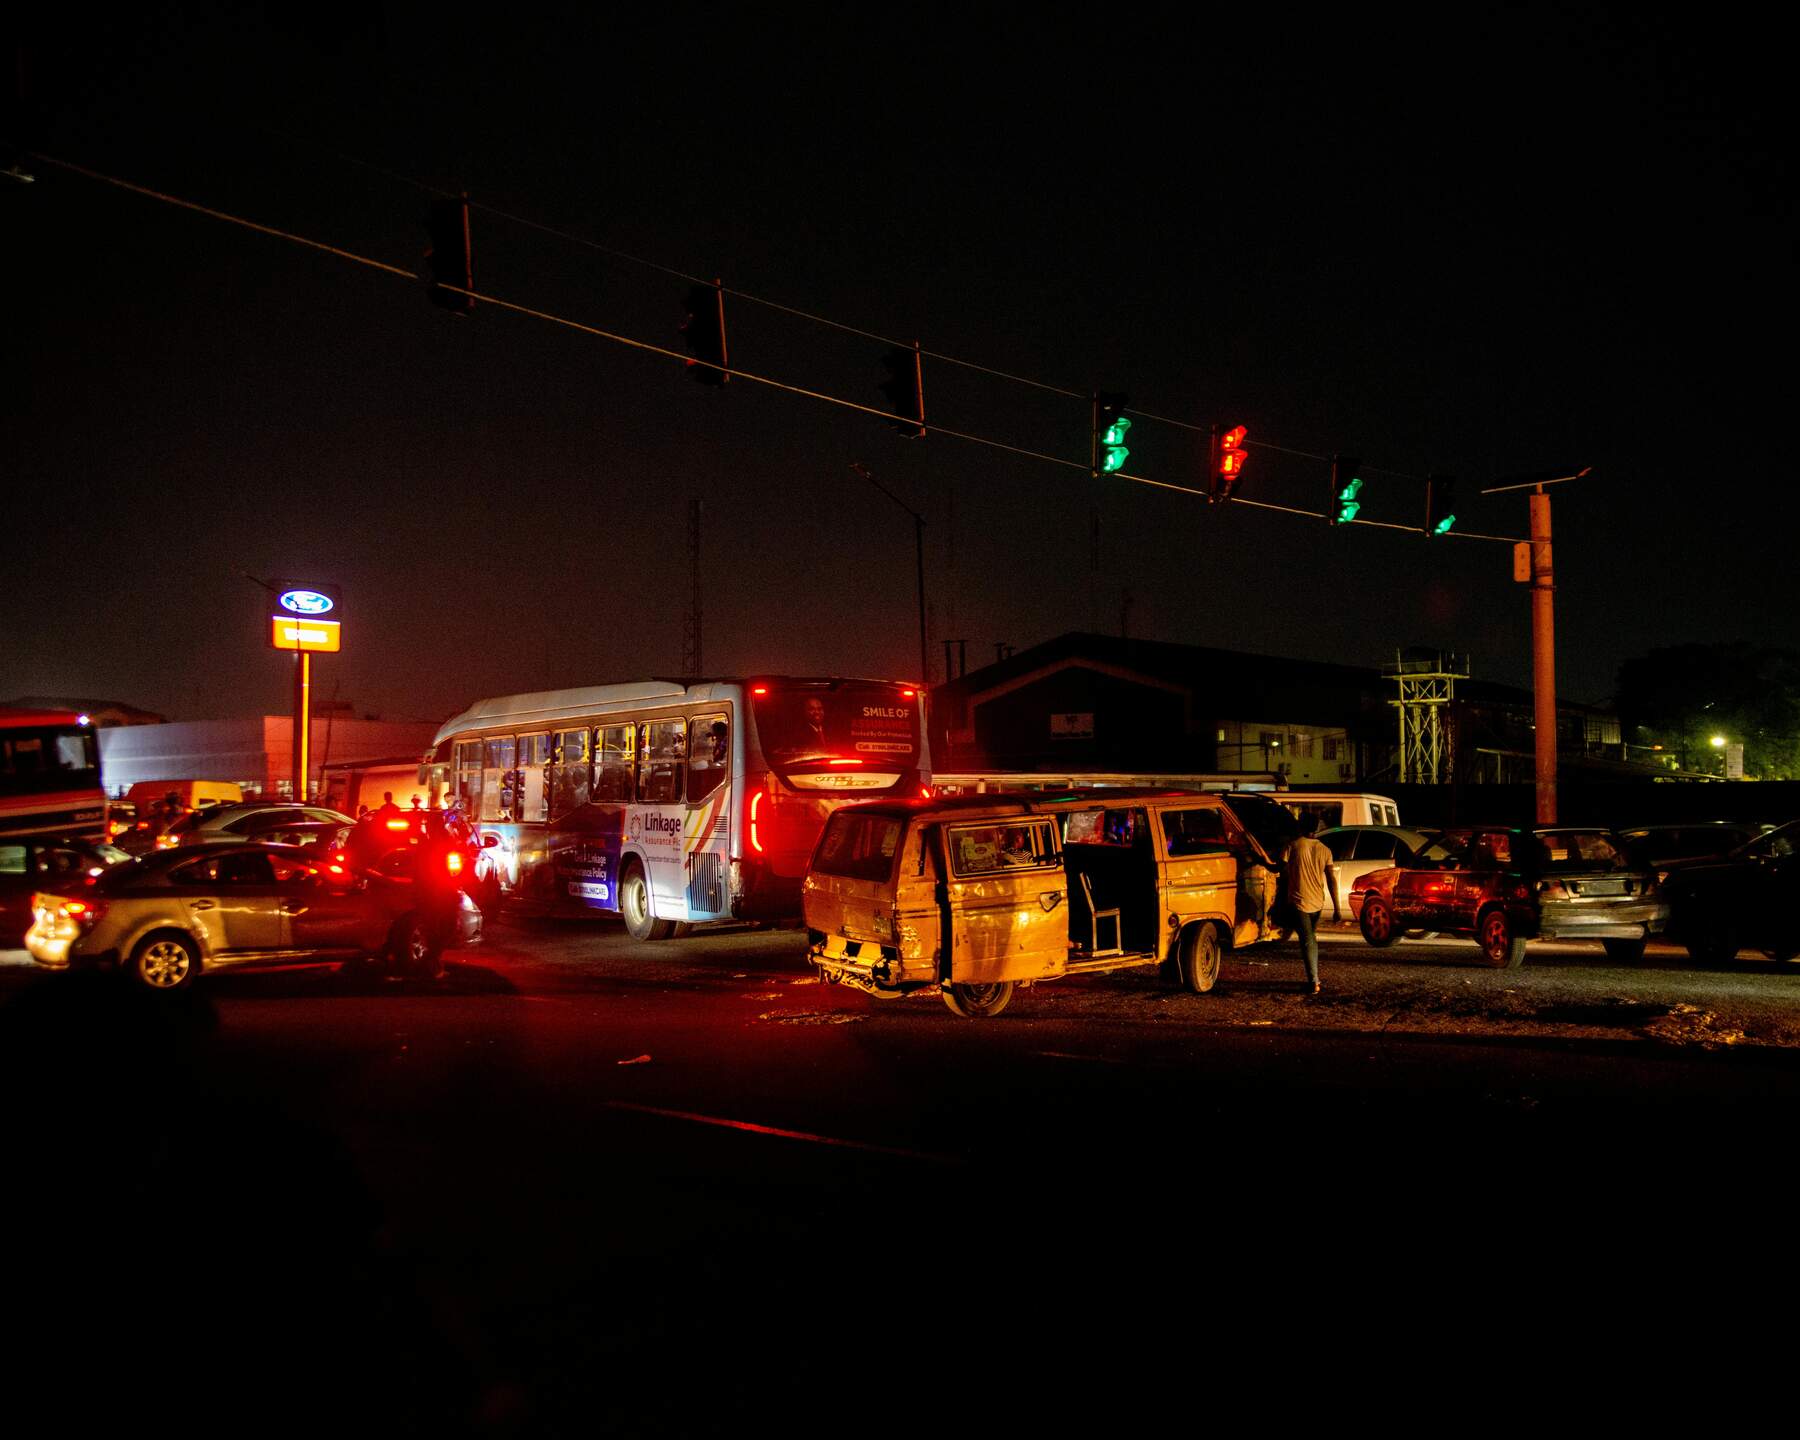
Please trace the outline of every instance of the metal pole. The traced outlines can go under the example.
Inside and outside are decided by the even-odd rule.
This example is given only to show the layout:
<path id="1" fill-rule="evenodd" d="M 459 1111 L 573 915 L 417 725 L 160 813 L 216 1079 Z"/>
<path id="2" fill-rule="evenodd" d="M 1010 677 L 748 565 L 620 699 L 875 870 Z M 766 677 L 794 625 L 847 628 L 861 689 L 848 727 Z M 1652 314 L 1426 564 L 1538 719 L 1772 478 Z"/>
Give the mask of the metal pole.
<path id="1" fill-rule="evenodd" d="M 292 765 L 294 799 L 301 804 L 307 800 L 307 781 L 310 768 L 310 651 L 296 650 L 293 726 Z"/>
<path id="2" fill-rule="evenodd" d="M 1557 754 L 1551 504 L 1550 496 L 1540 487 L 1529 496 L 1532 572 L 1531 591 L 1532 605 L 1535 742 L 1535 803 L 1536 823 L 1544 826 L 1557 824 Z"/>

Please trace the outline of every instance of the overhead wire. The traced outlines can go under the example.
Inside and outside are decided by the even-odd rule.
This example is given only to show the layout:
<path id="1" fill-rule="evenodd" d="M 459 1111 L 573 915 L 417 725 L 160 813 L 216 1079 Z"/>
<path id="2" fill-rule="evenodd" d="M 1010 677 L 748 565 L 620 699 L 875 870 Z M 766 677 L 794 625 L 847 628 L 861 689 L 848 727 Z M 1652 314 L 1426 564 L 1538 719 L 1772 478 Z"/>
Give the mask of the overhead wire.
<path id="1" fill-rule="evenodd" d="M 337 158 L 441 197 L 464 199 L 470 207 L 668 275 L 719 289 L 722 293 L 853 334 L 903 348 L 914 348 L 889 337 L 707 280 L 512 213 L 342 152 L 328 151 Z M 711 369 L 723 369 L 726 375 L 892 421 L 893 412 L 732 366 L 715 366 L 671 349 L 498 296 L 438 282 L 438 289 L 635 349 Z M 177 196 L 47 154 L 33 153 L 31 158 L 103 184 L 423 284 L 429 280 L 425 275 L 366 255 Z M 1095 473 L 1089 464 L 942 425 L 926 424 L 927 431 L 1065 467 Z M 1079 392 L 920 347 L 919 355 L 1075 399 L 1090 398 Z M 1120 470 L 1109 472 L 1108 478 L 1211 499 L 1206 490 Z M 1321 512 L 1233 495 L 1232 501 L 1256 508 L 1320 519 L 1330 518 Z M 1198 433 L 1210 428 L 1124 406 L 1124 412 Z M 1245 441 L 1250 446 L 1321 462 L 1332 458 L 1263 441 Z M 1341 523 L 1411 532 L 1420 527 L 1355 518 Z M 1517 541 L 1509 537 L 1450 531 L 1457 538 Z M 1409 478 L 1422 478 L 1377 466 L 1364 467 Z"/>

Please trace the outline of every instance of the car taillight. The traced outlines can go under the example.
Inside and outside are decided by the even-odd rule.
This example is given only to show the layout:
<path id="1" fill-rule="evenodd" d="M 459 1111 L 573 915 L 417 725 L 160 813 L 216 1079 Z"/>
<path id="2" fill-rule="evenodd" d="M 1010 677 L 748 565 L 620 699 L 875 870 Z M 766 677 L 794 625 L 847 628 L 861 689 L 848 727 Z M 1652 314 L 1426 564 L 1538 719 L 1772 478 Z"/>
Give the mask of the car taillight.
<path id="1" fill-rule="evenodd" d="M 409 828 L 410 822 L 403 819 L 391 819 L 385 822 L 385 827 L 391 831 L 403 831 Z"/>
<path id="2" fill-rule="evenodd" d="M 459 852 L 451 851 L 446 855 L 446 868 L 451 875 L 458 875 L 464 870 L 464 858 Z"/>
<path id="3" fill-rule="evenodd" d="M 155 843 L 158 849 L 176 848 L 179 842 L 178 836 L 166 834 L 157 836 Z"/>
<path id="4" fill-rule="evenodd" d="M 90 927 L 102 917 L 106 908 L 103 903 L 74 900 L 67 900 L 58 905 L 58 913 L 63 917 L 73 921 L 83 929 Z"/>
<path id="5" fill-rule="evenodd" d="M 1511 897 L 1516 900 L 1525 900 L 1531 898 L 1531 887 L 1526 882 L 1519 882 L 1512 887 Z M 1555 888 L 1560 894 L 1560 884 Z M 1555 882 L 1546 882 L 1550 884 Z"/>

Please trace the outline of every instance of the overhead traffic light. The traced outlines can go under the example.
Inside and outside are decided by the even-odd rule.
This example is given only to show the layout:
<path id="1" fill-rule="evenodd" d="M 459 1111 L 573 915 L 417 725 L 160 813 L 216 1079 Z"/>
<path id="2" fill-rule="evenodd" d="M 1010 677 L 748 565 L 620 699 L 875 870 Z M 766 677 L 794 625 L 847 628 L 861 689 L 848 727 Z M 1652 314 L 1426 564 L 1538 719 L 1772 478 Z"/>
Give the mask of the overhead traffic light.
<path id="1" fill-rule="evenodd" d="M 1430 476 L 1427 481 L 1427 514 L 1425 532 L 1428 537 L 1442 535 L 1450 531 L 1456 522 L 1454 487 L 1454 482 L 1449 476 Z"/>
<path id="2" fill-rule="evenodd" d="M 684 362 L 688 375 L 699 383 L 716 387 L 725 385 L 728 380 L 726 338 L 722 287 L 716 283 L 712 286 L 697 284 L 691 288 L 685 299 L 687 314 L 680 329 L 692 357 Z"/>
<path id="3" fill-rule="evenodd" d="M 1209 450 L 1209 497 L 1215 503 L 1230 500 L 1240 480 L 1246 456 L 1243 448 L 1248 432 L 1242 424 L 1225 431 L 1216 425 L 1212 428 Z"/>
<path id="4" fill-rule="evenodd" d="M 920 353 L 916 347 L 910 350 L 894 347 L 883 356 L 882 364 L 888 375 L 879 388 L 888 399 L 896 417 L 887 423 L 906 438 L 923 438 L 926 432 L 923 421 L 922 368 Z"/>
<path id="5" fill-rule="evenodd" d="M 472 267 L 467 198 L 461 197 L 443 197 L 432 201 L 429 218 L 430 249 L 426 253 L 430 273 L 429 296 L 432 302 L 457 314 L 467 315 L 473 309 L 473 295 L 457 292 L 473 290 Z"/>
<path id="6" fill-rule="evenodd" d="M 1133 422 L 1122 413 L 1129 402 L 1126 395 L 1114 392 L 1101 392 L 1094 397 L 1092 454 L 1094 472 L 1110 474 L 1122 470 L 1130 452 L 1124 441 Z"/>
<path id="7" fill-rule="evenodd" d="M 1358 473 L 1362 462 L 1358 459 L 1339 455 L 1332 458 L 1331 496 L 1327 511 L 1329 524 L 1335 526 L 1353 521 L 1360 509 L 1359 497 L 1363 482 Z"/>

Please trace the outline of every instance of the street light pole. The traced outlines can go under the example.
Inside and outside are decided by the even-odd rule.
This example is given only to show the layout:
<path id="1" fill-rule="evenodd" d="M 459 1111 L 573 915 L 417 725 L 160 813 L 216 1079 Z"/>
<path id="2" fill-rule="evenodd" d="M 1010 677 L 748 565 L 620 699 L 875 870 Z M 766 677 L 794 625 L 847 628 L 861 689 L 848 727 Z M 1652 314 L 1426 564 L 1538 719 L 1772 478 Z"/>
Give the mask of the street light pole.
<path id="1" fill-rule="evenodd" d="M 920 662 L 919 684 L 929 685 L 929 655 L 927 638 L 923 533 L 925 522 L 920 514 L 895 495 L 877 480 L 862 462 L 854 461 L 849 464 L 853 471 L 873 485 L 912 517 L 915 523 L 916 569 Z"/>

